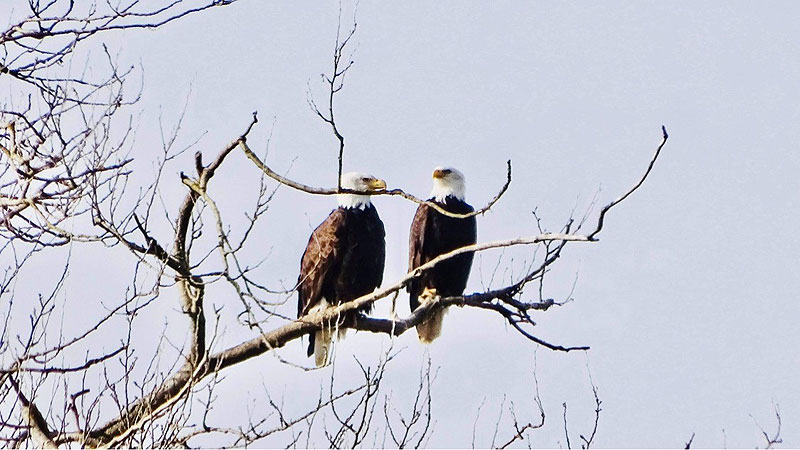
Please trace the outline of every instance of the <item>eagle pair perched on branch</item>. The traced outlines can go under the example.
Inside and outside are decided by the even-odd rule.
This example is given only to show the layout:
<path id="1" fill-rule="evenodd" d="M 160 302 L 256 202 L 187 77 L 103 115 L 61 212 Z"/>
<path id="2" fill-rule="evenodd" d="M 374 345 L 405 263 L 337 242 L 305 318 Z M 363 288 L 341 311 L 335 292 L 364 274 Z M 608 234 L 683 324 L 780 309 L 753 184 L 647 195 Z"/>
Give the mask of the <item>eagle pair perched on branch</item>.
<path id="1" fill-rule="evenodd" d="M 344 303 L 373 292 L 382 283 L 385 258 L 385 233 L 384 226 L 368 194 L 337 193 L 338 206 L 312 233 L 301 261 L 301 268 L 298 280 L 298 317 Z M 463 218 L 446 216 L 425 204 L 420 204 L 411 225 L 409 244 L 409 272 L 440 255 L 465 246 L 475 244 L 478 235 L 475 215 Z M 407 287 L 412 312 L 423 302 L 435 298 L 461 295 L 466 286 L 474 254 L 467 252 L 443 261 L 412 280 Z M 465 179 L 462 173 L 452 168 L 437 167 L 433 173 L 433 189 L 429 201 L 452 213 L 467 214 L 475 210 L 465 202 Z M 328 363 L 337 323 L 310 334 L 308 356 L 314 354 L 317 367 Z M 387 189 L 384 181 L 365 174 L 352 172 L 341 175 L 341 188 L 362 192 L 376 192 Z M 416 327 L 420 342 L 429 343 L 440 335 L 445 308 L 434 311 L 428 319 Z M 354 314 L 369 313 L 373 307 L 369 303 Z M 344 335 L 344 329 L 338 329 L 339 336 Z"/>

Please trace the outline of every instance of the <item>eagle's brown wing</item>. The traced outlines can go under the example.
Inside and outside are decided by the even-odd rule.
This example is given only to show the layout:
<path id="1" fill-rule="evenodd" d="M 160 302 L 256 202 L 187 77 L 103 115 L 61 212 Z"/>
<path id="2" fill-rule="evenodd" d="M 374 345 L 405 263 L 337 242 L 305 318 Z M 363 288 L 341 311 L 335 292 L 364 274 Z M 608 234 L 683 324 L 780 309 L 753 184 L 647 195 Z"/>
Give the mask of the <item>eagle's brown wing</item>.
<path id="1" fill-rule="evenodd" d="M 322 290 L 326 280 L 335 274 L 338 269 L 340 262 L 338 257 L 344 244 L 344 233 L 346 216 L 341 209 L 336 209 L 313 231 L 301 260 L 300 274 L 298 280 L 298 317 L 305 315 L 314 306 L 319 303 L 324 294 Z"/>
<path id="2" fill-rule="evenodd" d="M 427 205 L 421 204 L 417 209 L 411 225 L 409 240 L 409 263 L 408 270 L 409 272 L 429 261 L 430 257 L 425 252 L 425 240 L 427 232 L 427 226 L 431 208 Z M 407 289 L 410 295 L 410 301 L 411 311 L 415 310 L 419 305 L 418 297 L 423 288 L 423 277 L 419 277 L 412 280 L 408 285 Z"/>

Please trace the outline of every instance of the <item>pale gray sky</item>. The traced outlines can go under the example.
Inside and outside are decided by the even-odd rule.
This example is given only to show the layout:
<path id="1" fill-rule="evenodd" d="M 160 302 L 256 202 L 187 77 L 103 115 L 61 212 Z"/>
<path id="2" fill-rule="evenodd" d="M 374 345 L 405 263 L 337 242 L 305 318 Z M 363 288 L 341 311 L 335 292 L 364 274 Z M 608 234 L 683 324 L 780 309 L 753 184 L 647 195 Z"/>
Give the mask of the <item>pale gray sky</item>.
<path id="1" fill-rule="evenodd" d="M 534 207 L 549 230 L 559 229 L 575 206 L 581 215 L 600 187 L 599 203 L 606 204 L 639 178 L 659 141 L 662 123 L 671 134 L 661 160 L 642 189 L 611 213 L 598 243 L 570 245 L 545 284 L 546 297 L 567 297 L 578 273 L 573 303 L 536 316 L 538 337 L 563 345 L 589 345 L 588 362 L 603 405 L 596 443 L 601 447 L 676 447 L 696 432 L 695 447 L 750 447 L 764 444 L 751 415 L 769 431 L 775 427 L 772 403 L 780 404 L 785 446 L 800 447 L 800 359 L 794 346 L 800 341 L 797 264 L 800 251 L 797 235 L 800 157 L 796 130 L 800 119 L 800 3 L 619 1 L 606 3 L 483 2 L 360 2 L 354 62 L 336 106 L 339 125 L 348 142 L 344 169 L 369 172 L 422 197 L 429 192 L 431 168 L 444 163 L 458 167 L 467 177 L 467 199 L 477 207 L 484 205 L 503 184 L 506 158 L 515 164 L 511 189 L 491 213 L 479 219 L 479 241 L 535 234 Z M 335 185 L 336 142 L 305 102 L 308 84 L 320 100 L 324 92 L 317 74 L 330 69 L 337 19 L 336 3 L 249 1 L 190 17 L 159 31 L 109 35 L 108 44 L 122 48 L 121 60 L 144 66 L 144 91 L 134 153 L 140 170 L 135 182 L 149 182 L 151 162 L 160 144 L 158 116 L 173 124 L 190 95 L 180 140 L 186 145 L 205 133 L 198 147 L 210 156 L 242 131 L 255 109 L 262 120 L 248 142 L 262 152 L 272 131 L 268 163 L 298 180 L 320 186 Z M 568 402 L 572 437 L 590 431 L 594 407 L 583 353 L 556 353 L 537 347 L 487 313 L 455 309 L 446 317 L 444 335 L 429 348 L 434 365 L 440 367 L 433 391 L 436 430 L 429 446 L 469 446 L 477 407 L 485 400 L 481 422 L 487 429 L 476 443 L 486 446 L 504 394 L 528 420 L 537 420 L 530 379 L 535 356 L 548 425 L 532 435 L 534 446 L 564 446 L 561 402 Z M 273 287 L 292 285 L 308 235 L 335 205 L 332 198 L 312 197 L 282 187 L 249 255 L 255 261 L 270 253 L 259 273 Z M 315 395 L 329 374 L 301 372 L 266 355 L 227 372 L 217 408 L 235 418 L 244 402 L 257 402 L 266 383 L 274 396 Z M 374 200 L 387 227 L 387 283 L 405 274 L 408 230 L 415 205 L 394 197 Z M 234 218 L 251 199 L 258 172 L 242 155 L 227 160 L 212 189 L 224 211 Z M 390 368 L 387 388 L 400 397 L 414 391 L 424 349 L 412 331 L 396 340 L 396 347 L 407 347 Z M 477 257 L 468 289 L 481 290 L 500 256 L 503 281 L 523 270 L 531 249 L 516 249 Z M 368 359 L 390 343 L 388 337 L 351 333 L 338 352 L 342 381 L 354 370 L 350 353 Z M 183 191 L 176 173 L 192 168 L 190 155 L 168 167 L 163 196 L 174 212 Z M 184 323 L 172 299 L 165 300 L 150 332 L 170 321 L 179 337 Z M 280 351 L 283 358 L 306 363 L 304 348 L 297 342 Z M 230 327 L 219 347 L 251 336 Z M 77 287 L 85 275 L 76 269 L 71 282 Z M 407 297 L 400 295 L 401 315 L 407 314 Z M 232 301 L 214 299 L 215 304 L 235 307 Z M 294 312 L 294 298 L 285 307 L 286 315 Z M 345 3 L 345 27 L 353 5 Z"/>

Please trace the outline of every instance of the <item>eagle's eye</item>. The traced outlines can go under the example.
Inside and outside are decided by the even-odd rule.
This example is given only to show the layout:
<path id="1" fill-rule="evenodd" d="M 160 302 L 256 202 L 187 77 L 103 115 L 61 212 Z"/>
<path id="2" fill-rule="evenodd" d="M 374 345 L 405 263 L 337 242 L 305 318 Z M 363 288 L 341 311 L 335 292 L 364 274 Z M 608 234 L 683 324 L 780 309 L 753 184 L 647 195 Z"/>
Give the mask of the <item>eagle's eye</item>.
<path id="1" fill-rule="evenodd" d="M 367 182 L 371 179 L 368 177 L 363 177 L 362 176 L 361 181 L 366 183 Z"/>
<path id="2" fill-rule="evenodd" d="M 446 175 L 448 175 L 453 172 L 452 171 L 451 169 L 445 169 L 441 171 Z"/>

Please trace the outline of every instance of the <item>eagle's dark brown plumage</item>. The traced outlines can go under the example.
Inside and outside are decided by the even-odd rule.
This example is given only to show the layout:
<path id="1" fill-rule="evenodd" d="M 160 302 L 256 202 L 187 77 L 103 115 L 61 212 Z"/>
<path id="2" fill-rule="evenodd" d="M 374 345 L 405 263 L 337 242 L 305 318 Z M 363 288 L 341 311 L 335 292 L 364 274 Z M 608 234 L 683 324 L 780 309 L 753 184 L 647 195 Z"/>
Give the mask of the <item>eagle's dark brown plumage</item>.
<path id="1" fill-rule="evenodd" d="M 475 216 L 464 218 L 453 218 L 440 213 L 429 206 L 423 204 L 418 207 L 411 226 L 409 242 L 409 272 L 440 255 L 465 246 L 475 244 L 477 239 L 477 225 Z M 420 304 L 420 298 L 433 295 L 442 297 L 462 295 L 466 286 L 474 255 L 473 251 L 459 255 L 439 263 L 410 282 L 407 288 L 410 300 L 410 307 L 413 312 Z M 433 202 L 450 212 L 461 214 L 471 213 L 475 209 L 463 200 L 463 175 L 454 169 L 438 169 L 434 173 L 435 188 L 434 195 L 429 201 Z M 429 319 L 416 327 L 421 341 L 428 343 L 438 337 L 441 331 L 441 325 L 445 311 L 441 310 L 433 313 Z"/>
<path id="2" fill-rule="evenodd" d="M 385 258 L 385 235 L 384 226 L 375 208 L 366 195 L 342 194 L 339 208 L 335 209 L 312 233 L 302 257 L 298 285 L 298 318 L 316 309 L 338 305 L 370 293 L 382 283 Z M 328 361 L 329 345 L 333 335 L 328 326 L 310 336 L 308 355 L 315 354 L 317 366 L 323 365 Z M 364 191 L 386 189 L 383 181 L 365 175 L 352 173 L 343 175 L 343 187 Z M 360 310 L 367 313 L 371 308 L 370 304 Z M 356 182 L 344 183 L 355 176 Z"/>

